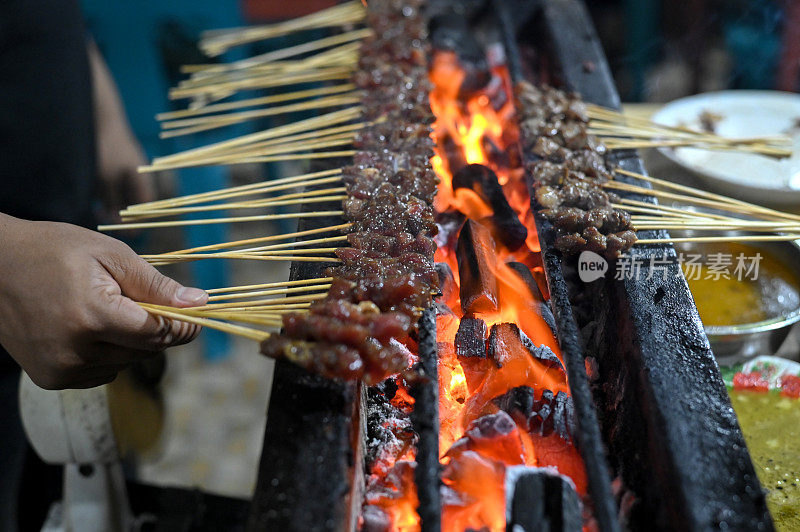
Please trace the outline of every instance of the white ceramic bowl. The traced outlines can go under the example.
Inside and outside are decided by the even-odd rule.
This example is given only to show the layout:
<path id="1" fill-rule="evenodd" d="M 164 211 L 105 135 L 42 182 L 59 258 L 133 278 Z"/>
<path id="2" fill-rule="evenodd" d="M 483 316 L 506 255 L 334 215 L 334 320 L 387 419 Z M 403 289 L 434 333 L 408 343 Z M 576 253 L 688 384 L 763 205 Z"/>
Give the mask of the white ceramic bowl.
<path id="1" fill-rule="evenodd" d="M 748 91 L 742 90 L 705 93 L 676 100 L 666 105 L 651 118 L 655 122 L 670 126 L 680 125 L 700 129 L 700 115 L 706 111 L 720 116 L 715 132 L 721 136 L 735 138 L 747 138 L 783 134 L 793 137 L 793 154 L 790 158 L 777 159 L 755 154 L 705 150 L 693 148 L 659 148 L 665 156 L 699 176 L 718 192 L 752 202 L 787 207 L 795 206 L 800 208 L 800 94 L 775 91 Z"/>

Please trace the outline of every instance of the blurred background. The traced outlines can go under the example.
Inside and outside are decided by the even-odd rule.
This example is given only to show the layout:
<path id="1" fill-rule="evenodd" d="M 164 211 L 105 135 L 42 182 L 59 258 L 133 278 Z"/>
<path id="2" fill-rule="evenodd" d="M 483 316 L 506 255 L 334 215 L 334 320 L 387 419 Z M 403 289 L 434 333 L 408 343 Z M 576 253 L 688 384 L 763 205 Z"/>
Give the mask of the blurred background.
<path id="1" fill-rule="evenodd" d="M 800 77 L 800 2 L 760 0 L 688 0 L 677 2 L 650 0 L 587 0 L 624 102 L 664 102 L 690 94 L 731 88 L 797 90 Z M 213 493 L 248 498 L 254 486 L 272 374 L 272 362 L 258 355 L 253 344 L 205 330 L 198 342 L 170 351 L 164 385 L 164 431 L 157 445 L 133 464 L 141 481 L 162 485 L 195 486 Z M 300 118 L 297 114 L 197 137 L 161 140 L 154 114 L 182 107 L 185 102 L 169 102 L 167 89 L 181 79 L 180 65 L 210 62 L 195 48 L 200 31 L 284 19 L 328 7 L 336 2 L 329 0 L 272 1 L 268 0 L 118 0 L 82 0 L 87 23 L 118 84 L 132 127 L 150 158 Z M 158 192 L 163 198 L 303 173 L 303 163 L 192 169 L 157 176 Z M 288 265 L 278 262 L 233 261 L 229 263 L 202 261 L 165 268 L 164 272 L 187 284 L 209 288 L 286 279 Z M 154 231 L 132 237 L 129 241 L 139 252 L 159 252 L 293 229 L 289 224 L 258 224 L 204 226 L 178 231 Z M 305 35 L 268 41 L 271 47 L 290 46 Z M 262 43 L 249 50 L 238 49 L 221 60 L 235 59 L 237 54 L 268 51 Z"/>

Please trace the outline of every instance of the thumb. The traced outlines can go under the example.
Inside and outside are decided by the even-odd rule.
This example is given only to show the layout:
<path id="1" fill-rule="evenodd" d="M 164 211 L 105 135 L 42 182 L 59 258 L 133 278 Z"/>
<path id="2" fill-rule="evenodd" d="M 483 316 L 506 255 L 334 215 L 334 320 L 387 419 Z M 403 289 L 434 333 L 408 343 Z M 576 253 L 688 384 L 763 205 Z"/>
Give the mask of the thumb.
<path id="1" fill-rule="evenodd" d="M 104 266 L 120 287 L 122 295 L 139 302 L 178 307 L 189 307 L 203 305 L 208 299 L 207 292 L 198 288 L 184 287 L 179 283 L 157 271 L 154 267 L 135 254 L 131 249 L 126 246 L 122 251 L 110 260 L 102 260 Z"/>

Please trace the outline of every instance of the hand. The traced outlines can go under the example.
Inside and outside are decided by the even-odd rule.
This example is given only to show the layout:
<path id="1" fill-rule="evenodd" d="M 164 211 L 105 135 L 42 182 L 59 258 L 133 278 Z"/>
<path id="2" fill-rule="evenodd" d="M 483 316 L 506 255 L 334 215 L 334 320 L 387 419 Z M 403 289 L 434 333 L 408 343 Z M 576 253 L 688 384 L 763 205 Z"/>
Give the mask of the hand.
<path id="1" fill-rule="evenodd" d="M 116 119 L 98 117 L 96 127 L 97 143 L 96 141 L 97 168 L 103 207 L 102 219 L 115 223 L 120 220 L 119 211 L 130 205 L 152 201 L 156 198 L 153 176 L 149 174 L 140 174 L 137 169 L 147 162 L 141 147 L 126 123 Z"/>
<path id="2" fill-rule="evenodd" d="M 46 389 L 83 388 L 108 383 L 131 362 L 150 356 L 170 346 L 187 343 L 200 331 L 196 326 L 151 315 L 133 301 L 180 307 L 202 305 L 207 301 L 208 295 L 200 289 L 188 288 L 161 274 L 120 241 L 85 229 L 61 223 L 24 221 L 0 214 L 0 343 L 22 367 L 36 384 Z"/>

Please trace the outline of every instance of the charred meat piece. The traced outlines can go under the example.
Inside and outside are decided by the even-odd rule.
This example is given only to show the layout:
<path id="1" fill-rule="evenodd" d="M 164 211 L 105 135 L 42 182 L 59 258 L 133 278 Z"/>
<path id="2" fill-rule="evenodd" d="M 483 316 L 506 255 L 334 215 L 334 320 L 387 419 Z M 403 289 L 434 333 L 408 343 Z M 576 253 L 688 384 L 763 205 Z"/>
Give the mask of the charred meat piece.
<path id="1" fill-rule="evenodd" d="M 400 312 L 414 319 L 418 318 L 422 311 L 430 305 L 432 298 L 431 294 L 434 288 L 421 277 L 411 272 L 390 277 L 374 275 L 361 277 L 353 280 L 341 278 L 334 278 L 328 293 L 328 299 L 339 299 L 348 301 L 352 303 L 372 302 L 383 312 Z"/>
<path id="2" fill-rule="evenodd" d="M 340 344 L 327 344 L 294 340 L 282 335 L 272 335 L 261 343 L 261 353 L 271 358 L 287 360 L 309 371 L 332 379 L 353 380 L 361 379 L 364 375 L 364 364 L 357 350 Z"/>
<path id="3" fill-rule="evenodd" d="M 414 236 L 407 232 L 399 232 L 392 235 L 388 235 L 366 232 L 355 232 L 349 234 L 347 238 L 349 243 L 353 248 L 368 251 L 374 251 L 381 252 L 394 257 L 400 256 L 406 253 L 418 253 L 432 258 L 436 249 L 436 245 L 433 239 L 423 234 L 418 234 Z"/>

